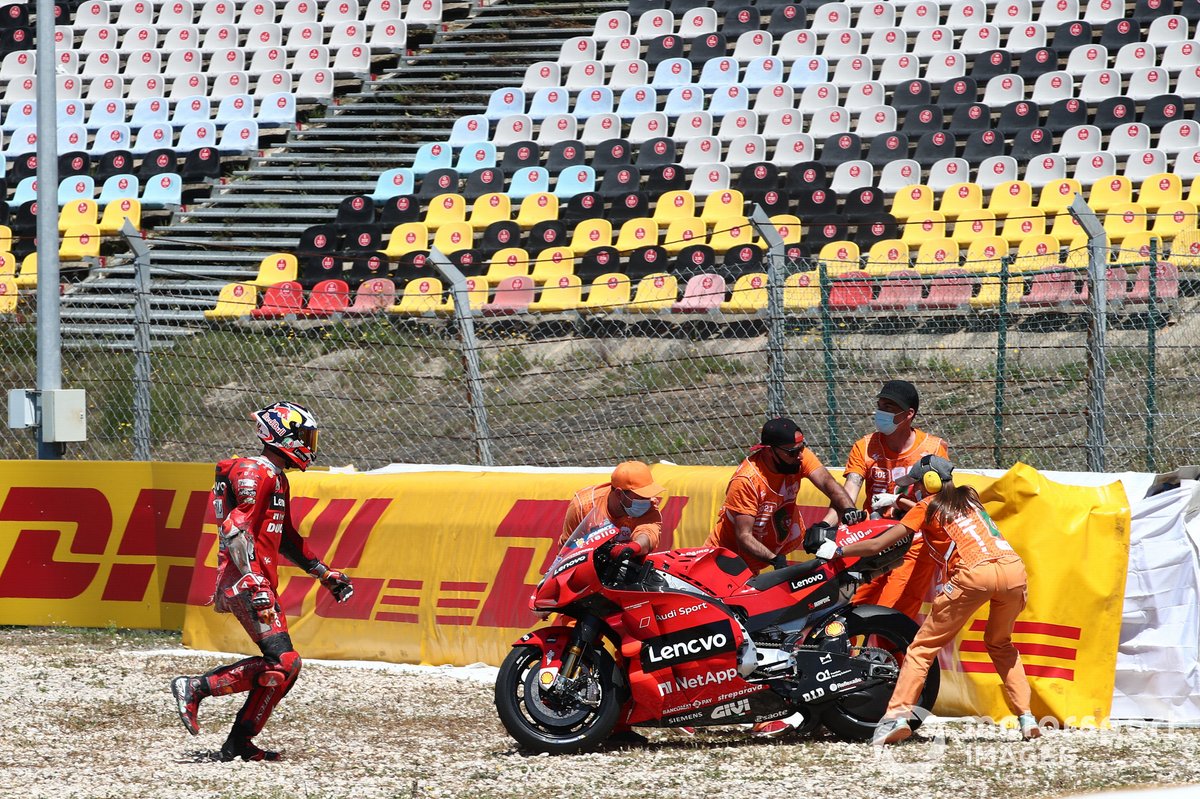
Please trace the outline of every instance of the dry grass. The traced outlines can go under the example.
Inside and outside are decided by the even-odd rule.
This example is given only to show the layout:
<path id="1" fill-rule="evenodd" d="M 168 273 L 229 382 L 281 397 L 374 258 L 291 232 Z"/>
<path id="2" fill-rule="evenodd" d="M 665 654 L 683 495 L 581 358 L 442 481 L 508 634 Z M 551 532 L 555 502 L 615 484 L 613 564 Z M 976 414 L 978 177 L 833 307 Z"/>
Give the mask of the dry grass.
<path id="1" fill-rule="evenodd" d="M 178 722 L 167 685 L 171 675 L 204 671 L 222 661 L 219 656 L 162 654 L 179 646 L 179 634 L 120 631 L 7 628 L 0 644 L 0 730 L 6 751 L 0 758 L 0 796 L 24 799 L 294 799 L 449 797 L 667 797 L 840 795 L 859 797 L 1026 797 L 1144 784 L 1200 783 L 1200 730 L 1050 731 L 1038 744 L 1020 744 L 1014 731 L 959 722 L 926 727 L 913 742 L 878 757 L 869 747 L 819 739 L 751 740 L 735 729 L 718 728 L 689 739 L 669 731 L 651 731 L 649 749 L 561 758 L 523 756 L 503 731 L 492 706 L 490 685 L 433 674 L 306 664 L 297 687 L 278 709 L 258 743 L 286 750 L 285 763 L 220 763 L 213 760 L 240 700 L 235 697 L 206 699 L 201 711 L 202 735 L 189 737 Z"/>

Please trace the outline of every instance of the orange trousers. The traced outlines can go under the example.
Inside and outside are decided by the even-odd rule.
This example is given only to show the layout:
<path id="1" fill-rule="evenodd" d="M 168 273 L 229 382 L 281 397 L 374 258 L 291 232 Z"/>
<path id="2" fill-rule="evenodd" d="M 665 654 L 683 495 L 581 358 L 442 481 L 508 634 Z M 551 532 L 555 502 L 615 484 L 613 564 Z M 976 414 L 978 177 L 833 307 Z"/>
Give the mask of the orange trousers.
<path id="1" fill-rule="evenodd" d="M 885 714 L 887 718 L 906 716 L 918 700 L 931 665 L 940 650 L 954 638 L 979 607 L 990 602 L 984 638 L 988 653 L 1003 683 L 1003 694 L 1009 709 L 1016 715 L 1030 712 L 1030 688 L 1016 648 L 1012 641 L 1012 632 L 1017 616 L 1025 606 L 1027 594 L 1027 577 L 1022 560 L 1014 555 L 956 571 L 944 588 L 934 600 L 931 611 L 907 650 L 897 683 Z"/>
<path id="2" fill-rule="evenodd" d="M 878 605 L 894 609 L 917 621 L 923 602 L 934 580 L 938 565 L 924 550 L 924 540 L 920 539 L 914 543 L 906 553 L 902 563 L 891 571 L 860 587 L 853 598 L 853 605 L 869 604 Z"/>

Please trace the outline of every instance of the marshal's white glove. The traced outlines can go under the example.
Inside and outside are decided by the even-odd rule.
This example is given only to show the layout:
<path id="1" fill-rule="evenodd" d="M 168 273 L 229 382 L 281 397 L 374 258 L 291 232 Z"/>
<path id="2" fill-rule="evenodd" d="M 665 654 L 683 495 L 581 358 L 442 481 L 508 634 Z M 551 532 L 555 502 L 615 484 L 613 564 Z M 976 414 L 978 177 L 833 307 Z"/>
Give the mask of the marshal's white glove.
<path id="1" fill-rule="evenodd" d="M 825 560 L 831 560 L 838 556 L 838 552 L 839 548 L 835 541 L 825 540 L 818 548 L 815 553 L 815 557 Z"/>
<path id="2" fill-rule="evenodd" d="M 880 511 L 894 506 L 899 496 L 898 494 L 890 493 L 880 493 L 873 496 L 871 506 L 873 511 Z"/>

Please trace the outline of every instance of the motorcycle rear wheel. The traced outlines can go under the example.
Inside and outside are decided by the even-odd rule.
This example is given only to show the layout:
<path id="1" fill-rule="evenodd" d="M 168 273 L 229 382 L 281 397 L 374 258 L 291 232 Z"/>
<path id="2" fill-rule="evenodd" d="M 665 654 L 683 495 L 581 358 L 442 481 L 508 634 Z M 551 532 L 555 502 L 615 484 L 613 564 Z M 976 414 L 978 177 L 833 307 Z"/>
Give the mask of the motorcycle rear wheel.
<path id="1" fill-rule="evenodd" d="M 870 739 L 885 710 L 894 688 L 894 683 L 886 683 L 842 696 L 822 708 L 821 720 L 825 727 L 843 740 L 858 741 Z M 845 618 L 852 646 L 863 646 L 886 650 L 893 656 L 898 664 L 902 664 L 907 649 L 919 628 L 915 622 L 899 612 L 861 617 L 852 612 Z M 912 729 L 918 728 L 925 715 L 931 711 L 940 687 L 940 668 L 936 659 L 931 665 L 925 684 L 917 704 L 926 712 L 917 714 L 917 718 L 908 720 Z"/>
<path id="2" fill-rule="evenodd" d="M 495 702 L 500 719 L 508 732 L 522 747 L 539 753 L 568 754 L 594 749 L 608 737 L 617 722 L 621 706 L 615 679 L 615 662 L 605 649 L 593 647 L 583 655 L 581 667 L 588 678 L 587 690 L 593 699 L 598 698 L 598 706 L 558 704 L 541 693 L 537 681 L 542 652 L 534 646 L 515 647 L 505 659 L 499 671 L 495 688 Z"/>

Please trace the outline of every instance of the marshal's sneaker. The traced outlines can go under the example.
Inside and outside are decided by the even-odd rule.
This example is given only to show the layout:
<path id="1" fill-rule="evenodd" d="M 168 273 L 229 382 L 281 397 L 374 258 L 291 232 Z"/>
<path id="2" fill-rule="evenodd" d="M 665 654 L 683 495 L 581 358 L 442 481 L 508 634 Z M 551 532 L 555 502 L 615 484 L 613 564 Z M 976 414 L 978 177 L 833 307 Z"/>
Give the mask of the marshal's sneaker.
<path id="1" fill-rule="evenodd" d="M 225 762 L 233 761 L 239 758 L 244 761 L 257 761 L 276 762 L 282 760 L 282 753 L 273 751 L 263 750 L 254 745 L 250 739 L 230 736 L 224 744 L 220 752 L 220 759 Z"/>
<path id="2" fill-rule="evenodd" d="M 892 745 L 904 741 L 912 735 L 912 730 L 905 718 L 881 720 L 876 728 L 872 741 L 874 746 Z"/>
<path id="3" fill-rule="evenodd" d="M 1019 716 L 1018 720 L 1022 737 L 1026 741 L 1037 739 L 1041 737 L 1042 732 L 1035 717 L 1030 712 Z"/>
<path id="4" fill-rule="evenodd" d="M 187 730 L 193 735 L 198 735 L 199 731 L 198 720 L 198 708 L 202 698 L 201 690 L 202 682 L 200 678 L 185 676 L 178 676 L 171 681 L 171 690 L 177 703 L 177 708 L 180 719 Z"/>

